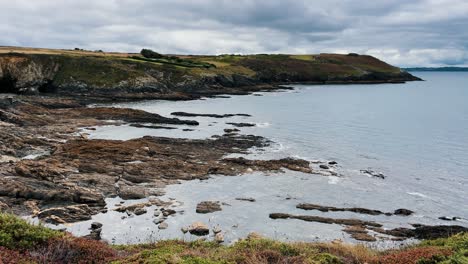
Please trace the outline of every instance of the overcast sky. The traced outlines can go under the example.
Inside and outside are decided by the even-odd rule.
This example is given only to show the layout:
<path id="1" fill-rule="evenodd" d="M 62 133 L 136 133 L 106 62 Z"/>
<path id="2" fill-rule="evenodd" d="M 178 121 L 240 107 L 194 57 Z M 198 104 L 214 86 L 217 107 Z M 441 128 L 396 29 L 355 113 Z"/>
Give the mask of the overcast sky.
<path id="1" fill-rule="evenodd" d="M 344 53 L 353 52 L 371 54 L 398 66 L 468 65 L 468 0 L 252 0 L 38 0 L 0 0 L 0 45 L 58 48 L 81 48 L 95 50 L 136 52 L 145 47 L 164 53 L 195 54 L 248 53 L 309 53 L 332 52 Z"/>

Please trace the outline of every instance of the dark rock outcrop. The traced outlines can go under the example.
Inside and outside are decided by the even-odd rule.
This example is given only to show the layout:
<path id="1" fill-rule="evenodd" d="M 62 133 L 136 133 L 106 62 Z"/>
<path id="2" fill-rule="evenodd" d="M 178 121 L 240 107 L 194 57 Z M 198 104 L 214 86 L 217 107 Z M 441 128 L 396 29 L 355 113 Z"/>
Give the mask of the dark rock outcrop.
<path id="1" fill-rule="evenodd" d="M 38 213 L 38 217 L 44 221 L 49 223 L 56 224 L 72 223 L 82 221 L 90 220 L 92 215 L 98 212 L 87 206 L 88 205 L 80 204 L 82 205 L 77 205 L 62 207 L 58 207 L 54 208 L 46 209 Z"/>
<path id="2" fill-rule="evenodd" d="M 381 227 L 382 225 L 378 223 L 370 221 L 366 221 L 358 219 L 340 219 L 321 217 L 317 216 L 303 215 L 295 215 L 280 213 L 273 213 L 268 216 L 272 219 L 296 219 L 305 221 L 310 222 L 316 222 L 330 224 L 337 224 L 351 226 L 362 226 L 377 227 Z"/>
<path id="3" fill-rule="evenodd" d="M 204 214 L 211 213 L 222 210 L 220 202 L 208 201 L 203 201 L 205 202 L 200 202 L 196 207 L 196 212 L 200 214 Z"/>
<path id="4" fill-rule="evenodd" d="M 252 127 L 256 126 L 255 124 L 251 123 L 243 123 L 227 122 L 229 123 L 225 123 L 236 127 Z"/>
<path id="5" fill-rule="evenodd" d="M 195 113 L 179 112 L 174 112 L 170 115 L 185 117 L 203 117 L 222 118 L 228 118 L 238 116 L 246 117 L 250 117 L 252 115 L 246 114 L 199 114 Z"/>
<path id="6" fill-rule="evenodd" d="M 188 232 L 193 235 L 200 236 L 204 236 L 208 235 L 210 230 L 208 226 L 205 224 L 201 222 L 195 222 L 189 227 L 188 228 Z"/>

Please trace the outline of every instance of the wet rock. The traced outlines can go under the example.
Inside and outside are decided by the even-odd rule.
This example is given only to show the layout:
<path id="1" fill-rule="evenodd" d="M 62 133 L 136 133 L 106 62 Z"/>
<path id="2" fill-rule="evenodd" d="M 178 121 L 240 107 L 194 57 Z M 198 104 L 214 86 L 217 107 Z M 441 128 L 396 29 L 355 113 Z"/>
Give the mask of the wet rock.
<path id="1" fill-rule="evenodd" d="M 459 233 L 468 232 L 468 227 L 450 225 L 446 225 L 430 226 L 413 224 L 414 229 L 406 228 L 398 228 L 387 230 L 380 228 L 370 228 L 374 231 L 380 233 L 397 237 L 409 238 L 424 239 L 429 239 L 446 238 Z"/>
<path id="2" fill-rule="evenodd" d="M 334 166 L 332 165 L 336 165 L 339 163 L 335 161 L 329 161 L 328 164 Z"/>
<path id="3" fill-rule="evenodd" d="M 382 225 L 378 223 L 370 221 L 366 221 L 357 219 L 340 219 L 321 217 L 317 216 L 301 215 L 295 215 L 280 213 L 272 213 L 274 214 L 270 214 L 270 218 L 273 219 L 296 219 L 305 221 L 310 222 L 315 222 L 331 224 L 337 224 L 351 226 L 364 226 L 377 227 L 381 227 Z"/>
<path id="4" fill-rule="evenodd" d="M 248 234 L 247 239 L 250 240 L 257 240 L 262 239 L 265 237 L 259 233 L 255 232 L 252 232 Z"/>
<path id="5" fill-rule="evenodd" d="M 136 200 L 145 198 L 147 195 L 146 189 L 141 187 L 129 186 L 120 186 L 119 191 L 119 195 L 122 199 L 127 200 Z"/>
<path id="6" fill-rule="evenodd" d="M 103 224 L 98 222 L 94 222 L 91 224 L 91 228 L 92 230 L 102 228 Z"/>
<path id="7" fill-rule="evenodd" d="M 158 229 L 163 230 L 167 229 L 169 227 L 167 223 L 165 222 L 163 222 L 159 224 Z"/>
<path id="8" fill-rule="evenodd" d="M 222 210 L 221 205 L 219 201 L 206 201 L 199 203 L 196 208 L 196 212 L 200 214 L 204 214 L 211 213 Z"/>
<path id="9" fill-rule="evenodd" d="M 410 210 L 406 209 L 398 209 L 394 211 L 394 215 L 408 216 L 413 214 L 414 212 Z"/>
<path id="10" fill-rule="evenodd" d="M 134 210 L 134 214 L 138 216 L 141 215 L 148 213 L 146 212 L 148 211 L 144 208 L 138 208 Z"/>
<path id="11" fill-rule="evenodd" d="M 214 240 L 215 238 L 215 242 L 219 243 L 223 243 L 224 241 L 224 235 L 221 233 L 216 233 Z"/>
<path id="12" fill-rule="evenodd" d="M 222 118 L 228 118 L 238 116 L 246 117 L 250 117 L 252 115 L 244 114 L 225 114 L 221 115 L 217 114 L 201 114 L 182 112 L 174 112 L 170 114 L 175 116 L 190 117 L 203 117 Z"/>
<path id="13" fill-rule="evenodd" d="M 155 125 L 151 125 L 135 124 L 130 124 L 131 127 L 141 128 L 156 129 L 158 129 L 173 130 L 178 129 L 175 127 L 161 126 Z"/>
<path id="14" fill-rule="evenodd" d="M 349 226 L 343 230 L 345 232 L 351 235 L 352 238 L 357 240 L 362 241 L 372 242 L 377 240 L 376 238 L 368 234 L 368 230 L 361 226 Z"/>
<path id="15" fill-rule="evenodd" d="M 351 237 L 356 240 L 370 242 L 374 242 L 378 240 L 373 236 L 372 236 L 367 233 L 354 233 L 350 235 L 352 236 Z"/>
<path id="16" fill-rule="evenodd" d="M 143 212 L 143 210 L 144 210 L 146 214 L 146 210 L 145 207 L 149 207 L 153 205 L 157 205 L 158 201 L 154 200 L 155 201 L 151 200 L 151 201 L 143 203 L 139 203 L 126 206 L 121 206 L 114 209 L 114 211 L 120 212 L 122 213 L 127 212 L 131 213 L 135 213 L 136 211 Z"/>
<path id="17" fill-rule="evenodd" d="M 100 228 L 96 229 L 91 230 L 89 235 L 84 236 L 85 238 L 93 240 L 97 240 L 98 241 L 102 239 L 101 237 L 102 229 Z"/>
<path id="18" fill-rule="evenodd" d="M 200 236 L 204 236 L 209 234 L 209 227 L 205 224 L 201 222 L 194 222 L 188 229 L 189 233 L 193 235 Z"/>
<path id="19" fill-rule="evenodd" d="M 42 180 L 53 181 L 63 179 L 66 175 L 66 174 L 71 172 L 75 169 L 65 166 L 58 161 L 51 161 L 47 162 L 30 160 L 25 160 L 16 164 L 15 171 L 18 175 L 25 177 L 33 177 Z"/>
<path id="20" fill-rule="evenodd" d="M 238 129 L 224 129 L 224 132 L 227 133 L 236 133 L 241 131 Z"/>
<path id="21" fill-rule="evenodd" d="M 155 225 L 158 225 L 162 223 L 166 220 L 165 218 L 162 218 L 158 219 L 154 219 L 153 222 Z"/>
<path id="22" fill-rule="evenodd" d="M 243 201 L 254 202 L 257 200 L 253 198 L 247 198 L 239 197 L 241 198 L 236 198 L 236 200 Z"/>
<path id="23" fill-rule="evenodd" d="M 456 221 L 462 219 L 458 217 L 452 217 L 442 216 L 444 217 L 439 217 L 438 219 L 446 221 Z"/>
<path id="24" fill-rule="evenodd" d="M 322 164 L 318 166 L 322 169 L 329 170 L 330 169 L 329 166 Z"/>
<path id="25" fill-rule="evenodd" d="M 330 242 L 333 244 L 338 245 L 343 244 L 343 241 L 340 239 L 335 239 Z"/>
<path id="26" fill-rule="evenodd" d="M 365 170 L 361 170 L 360 172 L 364 174 L 370 175 L 372 177 L 383 179 L 387 178 L 386 177 L 383 173 L 379 172 L 379 173 L 369 169 Z"/>
<path id="27" fill-rule="evenodd" d="M 368 209 L 364 208 L 340 208 L 336 207 L 324 206 L 313 204 L 309 204 L 303 203 L 305 204 L 299 204 L 295 207 L 297 208 L 305 210 L 316 210 L 324 212 L 335 211 L 346 211 L 358 213 L 363 214 L 375 215 L 379 215 L 384 214 L 384 212 L 377 210 Z"/>
<path id="28" fill-rule="evenodd" d="M 225 123 L 236 127 L 254 127 L 257 125 L 253 123 L 240 123 L 228 122 L 230 123 Z"/>
<path id="29" fill-rule="evenodd" d="M 189 232 L 189 227 L 182 227 L 181 230 L 181 232 L 185 234 Z"/>
<path id="30" fill-rule="evenodd" d="M 167 217 L 168 216 L 176 214 L 176 211 L 172 209 L 163 209 L 162 214 Z"/>
<path id="31" fill-rule="evenodd" d="M 222 160 L 231 164 L 240 165 L 250 168 L 254 170 L 267 171 L 279 171 L 284 168 L 294 171 L 298 171 L 306 173 L 312 173 L 312 169 L 310 168 L 310 164 L 308 161 L 300 159 L 287 158 L 276 160 L 249 160 L 242 157 L 237 158 L 226 158 Z"/>
<path id="32" fill-rule="evenodd" d="M 101 240 L 102 226 L 103 226 L 101 223 L 97 222 L 92 222 L 90 230 L 91 230 L 89 235 L 85 236 L 85 238 L 95 240 Z"/>
<path id="33" fill-rule="evenodd" d="M 182 120 L 175 118 L 169 118 L 161 116 L 157 114 L 146 112 L 142 110 L 125 108 L 99 107 L 95 107 L 93 108 L 74 108 L 68 110 L 68 115 L 72 116 L 75 115 L 82 117 L 90 117 L 95 118 L 101 120 L 111 120 L 124 121 L 134 123 L 166 124 L 185 125 L 191 125 L 196 126 L 200 124 L 196 121 L 190 120 Z"/>
<path id="34" fill-rule="evenodd" d="M 91 220 L 91 216 L 95 213 L 92 209 L 86 205 L 73 205 L 75 206 L 60 207 L 47 209 L 39 212 L 38 217 L 44 221 L 48 223 L 56 224 L 73 223 L 75 222 Z"/>

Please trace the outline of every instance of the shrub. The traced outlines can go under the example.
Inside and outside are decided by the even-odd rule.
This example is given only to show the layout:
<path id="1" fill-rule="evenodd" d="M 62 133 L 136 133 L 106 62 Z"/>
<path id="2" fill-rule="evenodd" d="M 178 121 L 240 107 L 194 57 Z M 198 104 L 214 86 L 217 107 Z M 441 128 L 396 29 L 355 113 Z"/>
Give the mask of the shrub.
<path id="1" fill-rule="evenodd" d="M 387 255 L 382 257 L 380 261 L 381 264 L 417 264 L 422 261 L 433 259 L 439 259 L 443 258 L 452 254 L 452 250 L 446 248 L 434 247 L 421 247 L 419 248 L 414 248 L 395 252 L 395 253 Z"/>
<path id="2" fill-rule="evenodd" d="M 163 58 L 164 56 L 160 54 L 149 49 L 142 49 L 140 53 L 143 57 L 148 58 L 152 58 L 156 59 Z"/>
<path id="3" fill-rule="evenodd" d="M 10 249 L 26 249 L 35 247 L 46 242 L 51 238 L 58 237 L 63 235 L 61 232 L 52 230 L 43 226 L 39 225 L 33 225 L 24 220 L 17 217 L 13 215 L 7 214 L 0 214 L 0 246 Z"/>
<path id="4" fill-rule="evenodd" d="M 16 251 L 11 250 L 3 247 L 0 247 L 0 263 L 3 264 L 7 264 L 26 263 L 32 263 L 32 260 L 25 255 Z"/>
<path id="5" fill-rule="evenodd" d="M 117 255 L 117 252 L 106 244 L 102 242 L 83 238 L 77 238 L 69 236 L 49 240 L 48 245 L 34 250 L 30 252 L 30 256 L 41 263 L 107 263 L 115 259 Z"/>
<path id="6" fill-rule="evenodd" d="M 455 235 L 448 238 L 443 238 L 432 240 L 428 240 L 421 242 L 420 246 L 433 246 L 446 247 L 450 248 L 454 250 L 464 249 L 468 249 L 468 233 L 461 233 L 456 235 Z"/>

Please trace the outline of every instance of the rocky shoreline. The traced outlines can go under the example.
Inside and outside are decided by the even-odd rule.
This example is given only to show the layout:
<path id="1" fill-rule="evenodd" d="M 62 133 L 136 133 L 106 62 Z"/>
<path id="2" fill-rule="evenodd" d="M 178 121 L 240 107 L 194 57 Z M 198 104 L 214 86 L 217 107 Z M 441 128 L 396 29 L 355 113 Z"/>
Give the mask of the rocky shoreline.
<path id="1" fill-rule="evenodd" d="M 268 160 L 249 160 L 242 158 L 224 158 L 227 154 L 238 153 L 246 153 L 251 147 L 266 147 L 270 142 L 261 137 L 233 132 L 205 140 L 196 140 L 150 137 L 124 141 L 110 140 L 89 140 L 79 132 L 81 128 L 104 125 L 110 120 L 120 124 L 185 125 L 197 126 L 199 122 L 172 118 L 168 118 L 138 110 L 102 107 L 87 108 L 78 101 L 68 98 L 30 96 L 32 97 L 17 97 L 10 101 L 3 100 L 0 108 L 1 134 L 0 200 L 4 211 L 9 211 L 22 215 L 32 215 L 49 222 L 60 223 L 80 221 L 105 210 L 104 198 L 118 196 L 124 199 L 136 199 L 161 195 L 168 184 L 177 184 L 181 180 L 206 179 L 211 175 L 237 175 L 255 171 L 279 171 L 283 168 L 311 173 L 308 161 L 294 159 Z M 37 157 L 27 158 L 35 153 Z"/>

